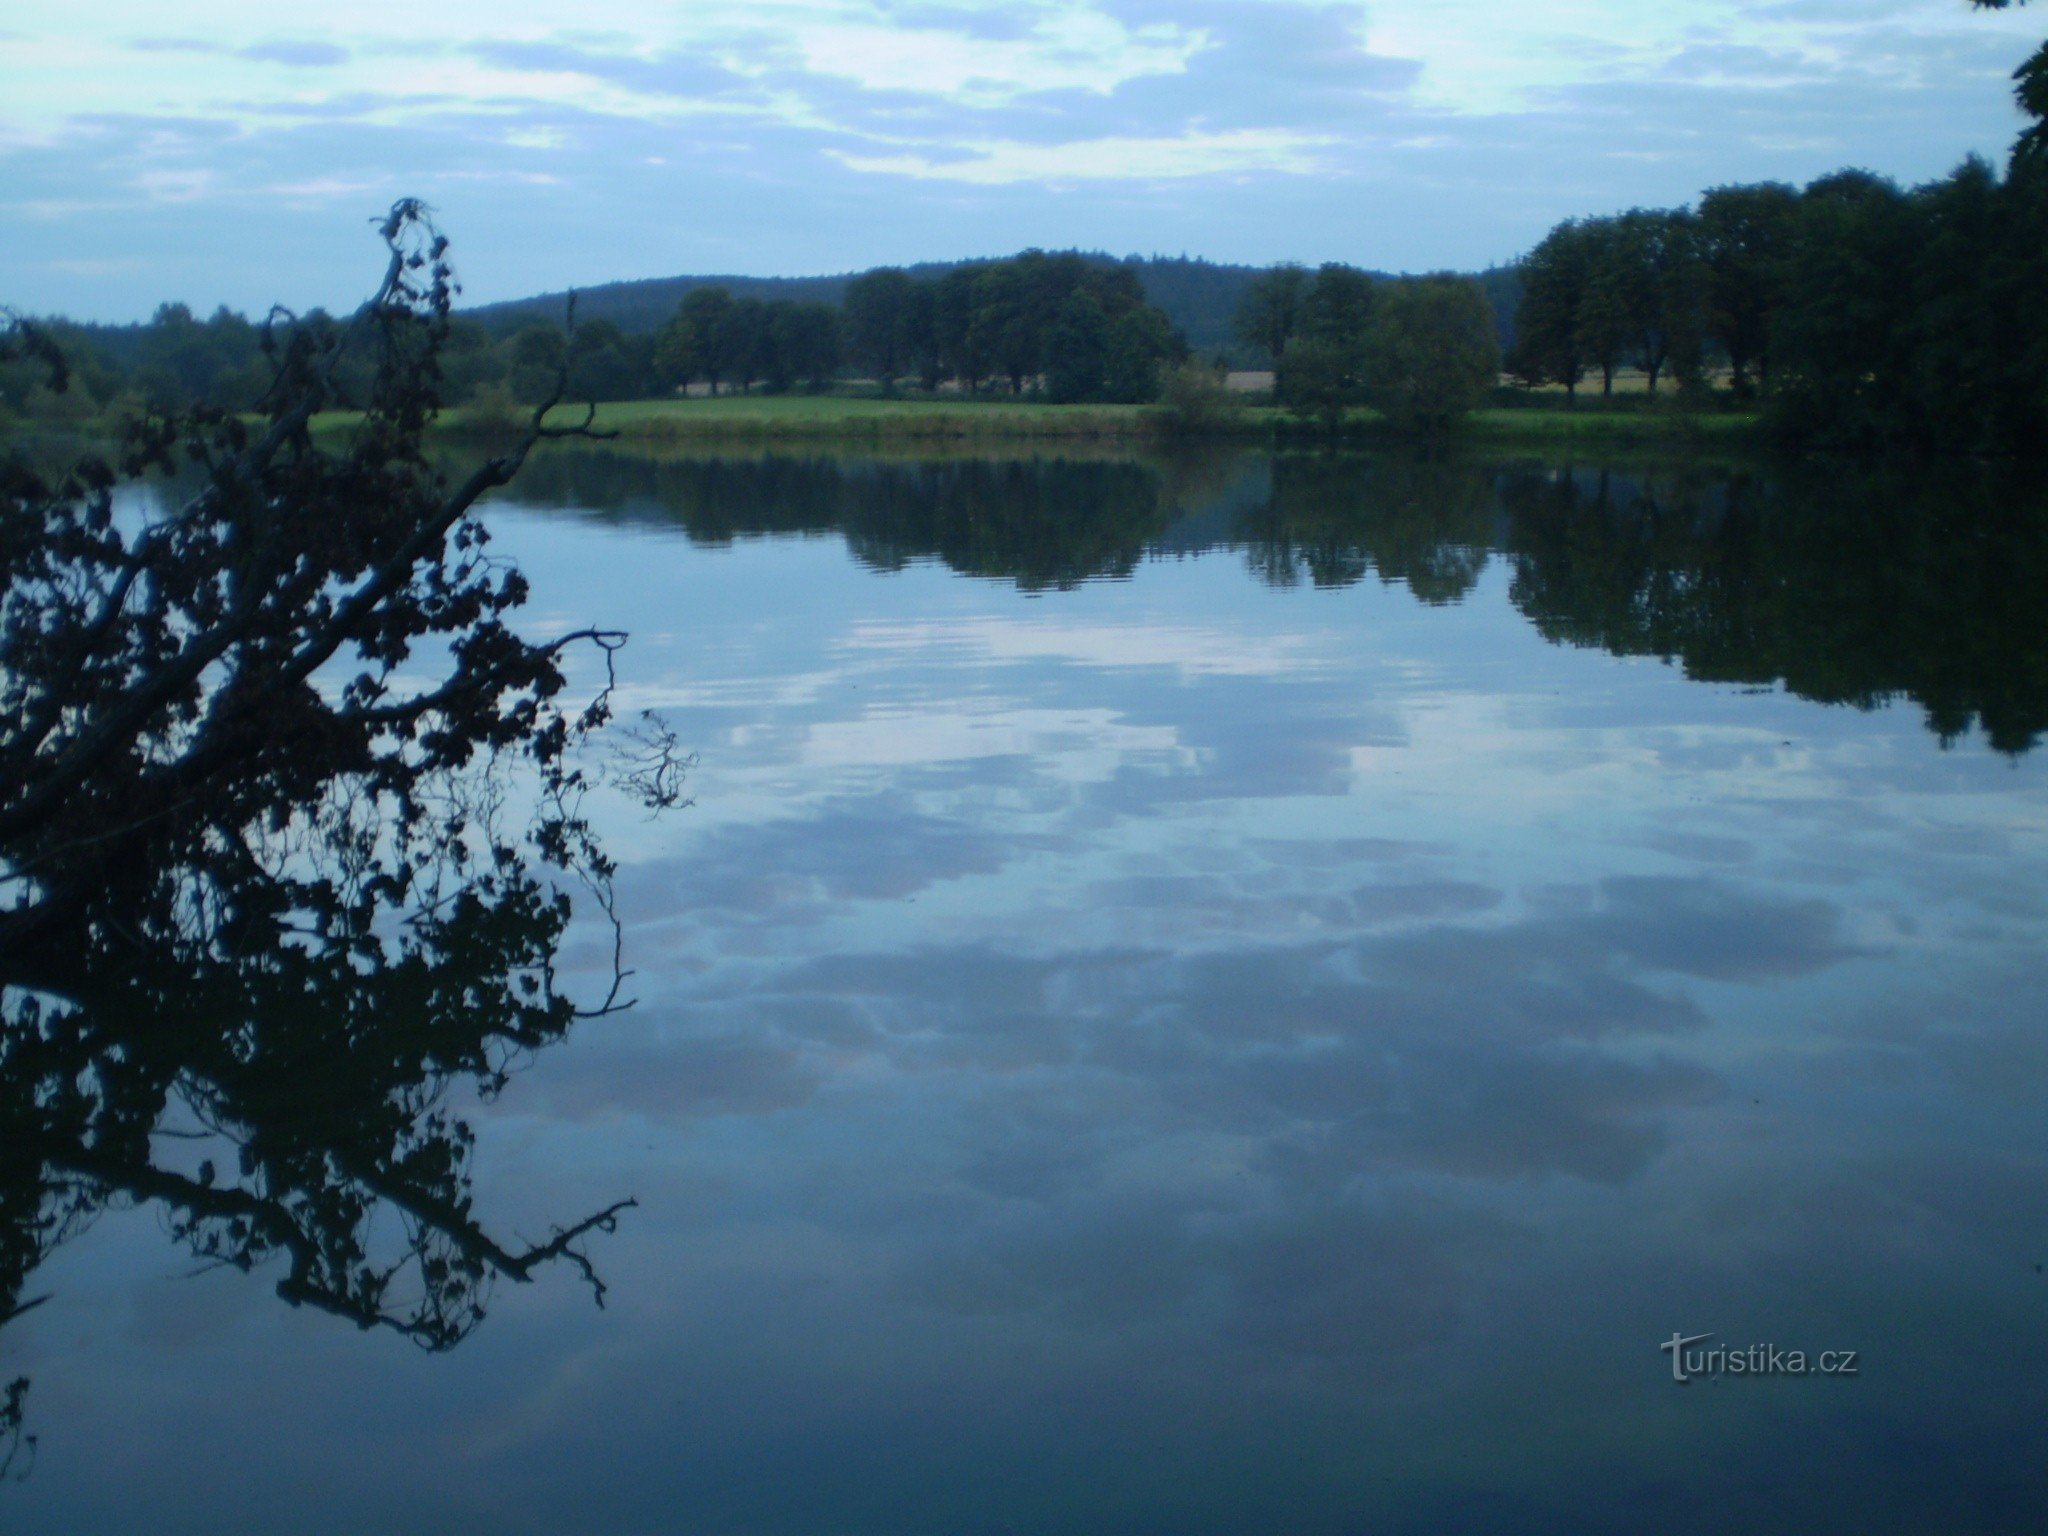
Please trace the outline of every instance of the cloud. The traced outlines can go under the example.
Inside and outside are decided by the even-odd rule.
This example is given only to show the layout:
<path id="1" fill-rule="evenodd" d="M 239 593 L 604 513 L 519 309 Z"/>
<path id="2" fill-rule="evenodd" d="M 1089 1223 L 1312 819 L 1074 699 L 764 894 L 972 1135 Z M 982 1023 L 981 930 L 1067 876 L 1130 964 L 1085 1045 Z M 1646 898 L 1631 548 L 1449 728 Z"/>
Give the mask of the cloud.
<path id="1" fill-rule="evenodd" d="M 868 89 L 911 91 L 980 102 L 1000 102 L 1047 91 L 1079 90 L 1105 94 L 1138 77 L 1181 72 L 1201 40 L 1170 21 L 1132 28 L 1097 10 L 1082 6 L 1044 7 L 1030 30 L 1002 35 L 930 26 L 852 22 L 809 27 L 798 32 L 796 45 L 805 68 L 814 75 L 849 79 Z"/>
<path id="2" fill-rule="evenodd" d="M 29 308 L 146 313 L 174 281 L 196 303 L 346 302 L 360 282 L 334 197 L 275 207 L 270 239 L 301 253 L 289 266 L 221 237 L 220 216 L 273 186 L 396 185 L 443 200 L 477 297 L 692 270 L 811 272 L 1039 245 L 1188 250 L 1230 260 L 1343 259 L 1395 270 L 1477 265 L 1525 250 L 1558 217 L 1634 204 L 1675 204 L 1718 182 L 1815 175 L 1846 159 L 1911 179 L 1937 175 L 1972 150 L 1998 156 L 2015 131 L 2005 78 L 2039 26 L 2027 12 L 1810 3 L 1644 6 L 1633 0 L 1576 0 L 1568 9 L 1482 0 L 1040 0 L 1004 6 L 957 0 L 799 0 L 682 6 L 627 0 L 583 30 L 543 6 L 458 3 L 273 35 L 274 15 L 244 3 L 158 28 L 141 7 L 100 17 L 52 8 L 17 26 L 0 128 L 9 191 L 0 211 L 0 287 Z M 158 277 L 75 265 L 156 252 Z M 211 124 L 215 136 L 146 140 L 149 124 Z M 68 244 L 61 269 L 46 256 L 51 225 Z"/>
<path id="3" fill-rule="evenodd" d="M 193 54 L 305 68 L 333 67 L 348 62 L 351 57 L 350 50 L 333 42 L 286 39 L 275 39 L 239 46 L 217 39 L 188 36 L 151 36 L 131 39 L 126 45 L 129 50 L 144 54 Z"/>
<path id="4" fill-rule="evenodd" d="M 1332 138 L 1269 130 L 1243 130 L 1223 133 L 1190 133 L 1170 138 L 1112 138 L 1043 145 L 1010 142 L 967 145 L 960 157 L 936 160 L 922 154 L 866 155 L 831 150 L 835 160 L 856 171 L 993 186 L 1084 181 L 1153 181 L 1263 173 L 1313 175 L 1321 164 L 1315 152 L 1335 142 Z"/>
<path id="5" fill-rule="evenodd" d="M 1257 653 L 1247 652 L 1239 635 L 1223 627 L 1124 623 L 1084 624 L 1025 620 L 989 615 L 943 622 L 866 621 L 853 625 L 843 645 L 853 653 L 949 653 L 982 665 L 1015 665 L 1048 660 L 1083 666 L 1114 669 L 1167 668 L 1183 678 L 1302 676 L 1328 667 L 1309 636 L 1284 635 Z"/>
<path id="6" fill-rule="evenodd" d="M 346 48 L 330 43 L 306 41 L 278 40 L 250 45 L 238 50 L 239 56 L 251 60 L 304 68 L 331 67 L 346 63 L 351 55 Z"/>

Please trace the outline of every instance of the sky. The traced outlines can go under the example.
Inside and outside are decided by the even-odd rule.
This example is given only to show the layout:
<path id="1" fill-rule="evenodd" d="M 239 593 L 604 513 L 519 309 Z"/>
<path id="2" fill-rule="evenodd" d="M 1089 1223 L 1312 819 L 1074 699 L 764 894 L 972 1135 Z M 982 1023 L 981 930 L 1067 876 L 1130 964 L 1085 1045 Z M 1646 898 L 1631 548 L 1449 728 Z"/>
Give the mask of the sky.
<path id="1" fill-rule="evenodd" d="M 0 305 L 103 321 L 141 318 L 165 298 L 204 309 L 353 304 L 381 269 L 370 221 L 400 195 L 425 197 L 451 238 L 469 302 L 673 273 L 810 274 L 1048 246 L 1251 262 L 1343 260 L 1386 271 L 1473 268 L 1515 257 L 1564 216 L 1690 201 L 1703 187 L 1864 166 L 1910 182 L 1938 176 L 1973 151 L 1999 162 L 2019 126 L 2007 78 L 2048 24 L 2040 8 L 1985 14 L 1958 0 L 887 0 L 614 0 L 582 21 L 571 7 L 514 0 L 440 0 L 429 6 L 289 8 L 247 0 L 88 0 L 0 13 Z"/>

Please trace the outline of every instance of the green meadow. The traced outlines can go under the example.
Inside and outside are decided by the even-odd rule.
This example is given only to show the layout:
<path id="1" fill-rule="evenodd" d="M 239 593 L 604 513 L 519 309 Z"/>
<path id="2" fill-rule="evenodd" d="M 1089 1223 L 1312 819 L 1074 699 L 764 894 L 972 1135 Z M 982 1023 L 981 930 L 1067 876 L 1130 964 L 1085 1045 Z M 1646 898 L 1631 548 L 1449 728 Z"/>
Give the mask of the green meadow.
<path id="1" fill-rule="evenodd" d="M 1159 407 L 1142 405 L 1056 405 L 1033 401 L 863 397 L 786 394 L 659 399 L 605 403 L 597 406 L 592 428 L 626 443 L 656 444 L 676 441 L 999 442 L 1066 440 L 1145 441 L 1174 436 L 1172 421 Z M 1549 404 L 1490 408 L 1471 413 L 1457 433 L 1458 440 L 1495 445 L 1559 443 L 1611 444 L 1704 442 L 1731 448 L 1754 436 L 1755 415 L 1725 410 L 1612 409 L 1587 401 L 1573 409 Z M 1269 405 L 1248 405 L 1197 435 L 1306 444 L 1331 437 L 1328 427 Z M 442 416 L 443 430 L 457 435 L 490 435 L 513 425 L 504 411 L 465 406 Z M 1370 440 L 1387 434 L 1377 413 L 1358 407 L 1345 413 L 1335 435 L 1345 440 Z M 564 407 L 551 414 L 550 424 L 581 421 L 584 409 Z"/>

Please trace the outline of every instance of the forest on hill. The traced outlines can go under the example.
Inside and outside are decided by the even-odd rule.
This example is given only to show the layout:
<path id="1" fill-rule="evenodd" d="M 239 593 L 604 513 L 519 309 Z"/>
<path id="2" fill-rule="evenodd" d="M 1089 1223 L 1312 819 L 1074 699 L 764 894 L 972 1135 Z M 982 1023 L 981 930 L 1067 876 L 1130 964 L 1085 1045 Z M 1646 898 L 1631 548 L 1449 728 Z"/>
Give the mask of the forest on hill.
<path id="1" fill-rule="evenodd" d="M 1162 312 L 1192 350 L 1207 359 L 1220 355 L 1233 365 L 1256 366 L 1262 361 L 1240 341 L 1234 322 L 1255 282 L 1269 269 L 1182 256 L 1114 257 L 1102 252 L 1055 252 L 1098 266 L 1124 269 L 1136 276 L 1145 301 Z M 695 290 L 720 288 L 739 301 L 842 304 L 848 286 L 863 273 L 849 272 L 827 276 L 770 278 L 723 275 L 691 275 L 604 283 L 576 290 L 578 317 L 607 321 L 629 336 L 653 333 L 672 318 L 685 297 Z M 537 320 L 560 322 L 568 294 L 557 292 L 464 309 L 462 313 L 498 335 L 508 335 Z M 1513 322 L 1521 288 L 1516 267 L 1506 265 L 1475 274 L 1493 309 L 1503 351 L 1514 344 Z M 934 281 L 962 267 L 988 264 L 979 260 L 923 262 L 900 269 L 913 280 Z"/>

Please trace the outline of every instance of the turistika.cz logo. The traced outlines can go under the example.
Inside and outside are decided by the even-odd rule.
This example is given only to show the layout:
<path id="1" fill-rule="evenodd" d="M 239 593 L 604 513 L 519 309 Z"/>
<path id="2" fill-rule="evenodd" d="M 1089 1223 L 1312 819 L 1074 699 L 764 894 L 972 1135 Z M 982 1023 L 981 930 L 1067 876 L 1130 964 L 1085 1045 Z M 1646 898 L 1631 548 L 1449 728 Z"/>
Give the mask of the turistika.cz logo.
<path id="1" fill-rule="evenodd" d="M 1853 1376 L 1860 1374 L 1858 1350 L 1830 1350 L 1813 1353 L 1761 1343 L 1742 1348 L 1722 1346 L 1700 1347 L 1715 1336 L 1710 1333 L 1688 1336 L 1676 1332 L 1658 1348 L 1670 1356 L 1673 1380 L 1682 1386 L 1697 1378 L 1715 1379 L 1724 1376 L 1820 1375 Z"/>

